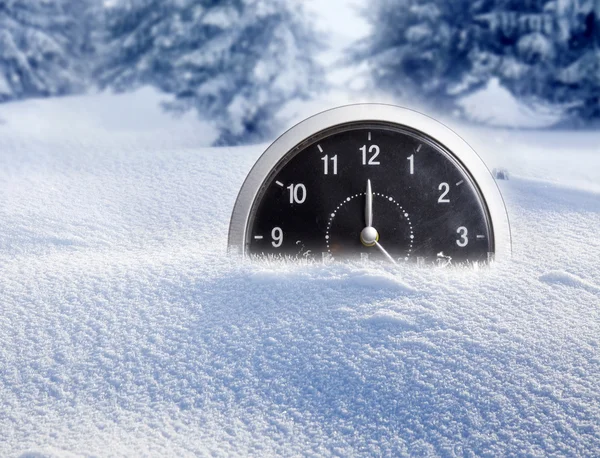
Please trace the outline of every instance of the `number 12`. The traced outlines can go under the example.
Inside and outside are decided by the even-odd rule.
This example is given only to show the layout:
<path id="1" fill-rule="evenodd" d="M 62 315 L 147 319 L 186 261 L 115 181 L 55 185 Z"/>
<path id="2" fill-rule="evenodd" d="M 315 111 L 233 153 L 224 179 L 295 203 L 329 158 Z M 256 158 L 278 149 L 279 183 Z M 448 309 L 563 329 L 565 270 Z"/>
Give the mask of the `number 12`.
<path id="1" fill-rule="evenodd" d="M 371 145 L 368 149 L 368 153 L 373 155 L 367 160 L 367 146 L 363 145 L 360 149 L 362 152 L 362 165 L 380 165 L 380 162 L 375 160 L 380 153 L 380 147 L 377 145 Z"/>

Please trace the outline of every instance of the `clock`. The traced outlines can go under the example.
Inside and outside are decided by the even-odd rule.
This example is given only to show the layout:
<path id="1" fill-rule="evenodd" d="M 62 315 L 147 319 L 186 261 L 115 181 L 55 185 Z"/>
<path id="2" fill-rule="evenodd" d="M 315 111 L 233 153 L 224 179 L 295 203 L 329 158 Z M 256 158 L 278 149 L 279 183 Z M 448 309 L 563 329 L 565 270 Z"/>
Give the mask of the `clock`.
<path id="1" fill-rule="evenodd" d="M 506 259 L 511 253 L 510 227 L 504 203 L 497 184 L 481 159 L 465 141 L 446 126 L 420 113 L 396 106 L 376 104 L 359 104 L 336 108 L 308 118 L 279 137 L 264 153 L 253 167 L 240 190 L 231 218 L 228 243 L 230 251 L 236 251 L 246 256 L 267 256 L 329 261 L 362 260 L 429 265 L 485 264 L 492 260 Z"/>

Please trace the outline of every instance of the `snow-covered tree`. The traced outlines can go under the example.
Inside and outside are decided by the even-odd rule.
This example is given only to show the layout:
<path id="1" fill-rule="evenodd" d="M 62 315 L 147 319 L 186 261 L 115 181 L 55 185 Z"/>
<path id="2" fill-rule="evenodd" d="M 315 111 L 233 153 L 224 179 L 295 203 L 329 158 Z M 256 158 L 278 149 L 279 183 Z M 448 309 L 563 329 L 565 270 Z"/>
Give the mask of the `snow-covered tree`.
<path id="1" fill-rule="evenodd" d="M 75 16 L 87 4 L 87 0 L 54 0 L 50 1 L 32 0 L 0 0 L 0 102 L 23 98 L 59 95 L 80 91 L 85 85 L 84 37 L 81 28 L 81 18 Z"/>
<path id="2" fill-rule="evenodd" d="M 369 8 L 373 31 L 361 48 L 353 53 L 355 59 L 366 59 L 371 63 L 374 81 L 377 86 L 397 95 L 418 94 L 423 101 L 430 101 L 438 108 L 452 107 L 457 98 L 485 84 L 493 78 L 497 80 L 515 96 L 526 101 L 556 104 L 563 107 L 569 107 L 572 114 L 584 120 L 599 119 L 600 69 L 600 0 L 485 0 L 469 1 L 423 0 L 376 0 Z"/>
<path id="3" fill-rule="evenodd" d="M 486 22 L 492 39 L 486 40 L 487 46 L 499 59 L 494 73 L 513 94 L 525 98 L 534 98 L 547 103 L 556 103 L 569 107 L 569 111 L 583 122 L 600 118 L 600 55 L 599 51 L 600 29 L 599 22 L 600 0 L 533 0 L 529 2 L 507 1 L 495 6 L 495 10 L 477 18 Z"/>
<path id="4" fill-rule="evenodd" d="M 557 64 L 556 59 L 562 47 L 556 13 L 550 7 L 553 2 L 546 0 L 512 1 L 496 1 L 489 10 L 475 18 L 478 26 L 482 28 L 482 49 L 494 56 L 495 64 L 490 75 L 496 78 L 517 97 L 545 99 L 549 96 L 548 92 L 552 85 L 553 74 Z"/>
<path id="5" fill-rule="evenodd" d="M 439 108 L 451 108 L 457 98 L 483 86 L 492 78 L 497 78 L 516 95 L 521 96 L 543 91 L 545 85 L 543 81 L 556 52 L 551 36 L 555 33 L 555 18 L 544 10 L 545 0 L 480 0 L 474 1 L 416 0 L 379 0 L 370 6 L 373 35 L 368 38 L 366 49 L 359 51 L 371 61 L 376 86 L 397 93 L 419 94 L 421 98 Z"/>
<path id="6" fill-rule="evenodd" d="M 243 141 L 260 141 L 276 133 L 280 127 L 277 122 L 280 111 L 287 101 L 308 96 L 315 88 L 323 73 L 314 59 L 319 44 L 298 6 L 278 0 L 122 0 L 106 11 L 106 50 L 98 72 L 101 86 L 123 91 L 146 85 L 153 85 L 175 97 L 167 108 L 177 111 L 197 110 L 201 117 L 215 121 L 221 133 L 218 144 L 234 144 Z"/>
<path id="7" fill-rule="evenodd" d="M 556 74 L 557 85 L 556 92 L 556 97 L 562 102 L 570 105 L 571 122 L 581 123 L 591 122 L 596 124 L 600 122 L 600 0 L 574 1 L 562 0 L 562 11 L 567 20 L 571 19 L 572 26 L 567 49 L 560 69 Z"/>
<path id="8" fill-rule="evenodd" d="M 398 96 L 416 94 L 425 102 L 429 102 L 439 108 L 451 106 L 456 96 L 481 86 L 487 79 L 487 68 L 494 63 L 479 51 L 477 29 L 474 25 L 474 18 L 483 8 L 486 1 L 458 0 L 451 1 L 435 0 L 378 0 L 369 4 L 365 12 L 372 25 L 372 35 L 351 50 L 352 60 L 367 61 L 371 67 L 375 86 Z"/>

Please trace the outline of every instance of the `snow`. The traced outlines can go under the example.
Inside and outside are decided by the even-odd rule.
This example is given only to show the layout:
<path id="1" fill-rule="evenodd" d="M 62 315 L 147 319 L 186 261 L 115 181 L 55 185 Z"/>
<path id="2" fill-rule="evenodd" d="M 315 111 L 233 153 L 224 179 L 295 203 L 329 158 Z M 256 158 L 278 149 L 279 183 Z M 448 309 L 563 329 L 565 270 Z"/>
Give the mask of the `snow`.
<path id="1" fill-rule="evenodd" d="M 539 104 L 525 103 L 512 95 L 507 89 L 502 86 L 497 78 L 492 78 L 485 88 L 464 97 L 457 103 L 464 111 L 468 119 L 491 126 L 515 128 L 540 128 L 553 126 L 563 118 L 564 114 L 559 107 Z"/>
<path id="2" fill-rule="evenodd" d="M 103 94 L 0 105 L 0 236 L 0 424 L 2 457 L 111 456 L 451 455 L 598 455 L 600 451 L 600 145 L 597 133 L 508 131 L 452 126 L 478 150 L 489 167 L 506 166 L 512 179 L 500 183 L 512 224 L 514 256 L 511 261 L 480 270 L 425 269 L 363 264 L 303 264 L 245 261 L 225 255 L 229 216 L 244 178 L 266 145 L 232 148 L 209 148 L 211 129 L 190 118 L 175 122 L 156 109 L 159 94 L 151 91 L 121 96 Z"/>
<path id="3" fill-rule="evenodd" d="M 124 95 L 112 94 L 108 92 L 95 94 L 84 97 L 79 96 L 63 97 L 57 110 L 57 100 L 35 99 L 24 102 L 7 104 L 0 106 L 0 118 L 9 118 L 4 120 L 9 124 L 0 133 L 3 137 L 3 145 L 9 145 L 13 149 L 23 141 L 40 143 L 44 146 L 48 143 L 70 144 L 75 145 L 84 144 L 90 148 L 98 144 L 115 143 L 121 145 L 125 143 L 132 143 L 140 147 L 155 145 L 156 141 L 162 142 L 167 147 L 175 141 L 172 137 L 176 137 L 179 145 L 209 146 L 217 137 L 215 129 L 206 123 L 199 122 L 196 115 L 190 113 L 183 116 L 173 117 L 166 116 L 160 105 L 170 100 L 169 96 L 165 95 L 150 87 L 146 87 Z M 27 144 L 22 144 L 20 148 L 27 148 Z"/>
<path id="4" fill-rule="evenodd" d="M 565 272 L 559 271 L 552 271 L 545 274 L 540 277 L 540 280 L 550 284 L 562 284 L 571 287 L 578 288 L 590 291 L 596 293 L 600 292 L 600 287 L 596 285 L 586 281 L 574 275 Z"/>

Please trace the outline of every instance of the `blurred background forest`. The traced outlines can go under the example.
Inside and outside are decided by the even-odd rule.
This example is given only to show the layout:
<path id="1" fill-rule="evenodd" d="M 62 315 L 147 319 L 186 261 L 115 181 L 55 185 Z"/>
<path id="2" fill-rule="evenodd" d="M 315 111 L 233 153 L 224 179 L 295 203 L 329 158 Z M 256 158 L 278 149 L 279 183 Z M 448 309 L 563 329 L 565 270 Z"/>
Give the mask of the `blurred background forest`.
<path id="1" fill-rule="evenodd" d="M 474 122 L 520 128 L 521 120 L 496 105 L 519 105 L 531 115 L 528 127 L 593 129 L 600 126 L 600 0 L 388 0 L 354 1 L 349 5 L 365 26 L 347 35 L 342 46 L 336 45 L 330 35 L 344 22 L 331 7 L 330 29 L 315 20 L 315 2 L 265 0 L 0 0 L 0 102 L 102 92 L 131 92 L 150 85 L 168 96 L 162 107 L 175 115 L 192 112 L 217 127 L 216 145 L 234 145 L 269 140 L 291 124 L 303 104 L 318 100 L 321 108 L 356 101 L 387 101 Z"/>

